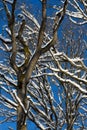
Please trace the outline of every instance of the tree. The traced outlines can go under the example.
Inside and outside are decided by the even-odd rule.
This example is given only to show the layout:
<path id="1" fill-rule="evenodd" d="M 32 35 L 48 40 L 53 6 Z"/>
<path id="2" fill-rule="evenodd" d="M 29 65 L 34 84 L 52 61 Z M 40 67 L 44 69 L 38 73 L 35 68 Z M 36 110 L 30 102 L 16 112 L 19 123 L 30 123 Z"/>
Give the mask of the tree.
<path id="1" fill-rule="evenodd" d="M 63 98 L 66 97 L 66 110 L 72 111 L 72 109 L 69 109 L 69 105 L 74 101 L 70 101 L 68 96 L 72 97 L 75 93 L 78 93 L 75 101 L 73 111 L 70 116 L 74 113 L 75 107 L 78 112 L 79 103 L 77 101 L 81 100 L 87 97 L 86 84 L 87 84 L 86 75 L 87 68 L 83 62 L 82 57 L 76 58 L 78 57 L 70 57 L 63 52 L 61 52 L 55 49 L 58 42 L 57 33 L 62 21 L 63 21 L 68 3 L 72 3 L 70 1 L 66 0 L 62 5 L 61 9 L 55 13 L 53 20 L 49 17 L 53 24 L 52 25 L 51 32 L 48 36 L 49 28 L 47 32 L 47 24 L 48 20 L 47 11 L 47 0 L 41 0 L 42 8 L 42 17 L 41 24 L 37 21 L 35 17 L 28 11 L 27 11 L 23 5 L 21 7 L 22 11 L 19 15 L 19 12 L 16 12 L 16 8 L 17 0 L 12 1 L 8 0 L 2 0 L 4 10 L 6 14 L 7 22 L 8 25 L 5 29 L 5 37 L 1 33 L 0 38 L 1 42 L 2 40 L 1 46 L 2 52 L 7 56 L 3 62 L 1 60 L 0 67 L 1 85 L 1 89 L 2 93 L 0 95 L 0 101 L 2 105 L 6 106 L 9 110 L 9 113 L 3 109 L 1 109 L 2 115 L 3 117 L 5 112 L 6 120 L 10 120 L 15 119 L 14 116 L 17 116 L 17 130 L 27 130 L 26 122 L 27 118 L 35 123 L 37 127 L 43 130 L 49 130 L 53 129 L 55 130 L 63 128 L 66 123 L 69 124 L 67 128 L 69 130 L 71 130 L 68 111 L 66 111 L 66 119 L 65 116 L 63 108 L 62 109 L 63 102 L 58 103 L 59 98 L 65 99 Z M 56 85 L 56 83 L 61 84 L 60 90 L 62 91 L 61 95 L 55 100 L 55 96 L 52 92 L 52 87 L 50 79 L 54 80 Z M 68 92 L 67 85 L 69 85 L 73 93 L 71 96 L 71 91 Z M 75 119 L 76 120 L 76 115 L 72 120 L 72 127 Z M 80 116 L 82 117 L 82 124 L 84 121 L 84 116 Z M 72 16 L 71 11 L 67 14 Z M 69 70 L 70 67 L 75 69 Z M 74 7 L 78 7 L 76 4 Z M 7 96 L 8 93 L 8 98 Z"/>
<path id="2" fill-rule="evenodd" d="M 78 0 L 80 1 L 76 0 L 69 0 L 68 3 L 68 7 L 66 11 L 66 15 L 68 15 L 70 20 L 74 23 L 77 24 L 82 25 L 87 23 L 87 1 L 85 0 Z M 72 7 L 72 11 L 71 9 Z"/>
<path id="3" fill-rule="evenodd" d="M 60 95 L 61 103 L 62 104 L 61 106 L 63 110 L 64 115 L 65 114 L 63 119 L 65 119 L 65 122 L 67 130 L 82 129 L 87 129 L 85 123 L 85 122 L 87 119 L 87 117 L 85 115 L 85 111 L 83 110 L 84 108 L 83 104 L 84 100 L 86 104 L 87 100 L 87 99 L 83 98 L 84 97 L 79 91 L 74 88 L 74 86 L 68 83 L 62 83 L 62 82 L 60 83 L 63 88 L 62 87 L 63 91 L 63 95 L 62 97 L 62 93 L 58 95 Z M 80 26 L 77 30 L 77 28 L 74 24 L 74 27 L 73 24 L 69 23 L 68 22 L 65 26 L 65 29 L 63 29 L 63 37 L 62 42 L 61 40 L 62 45 L 60 43 L 60 46 L 62 46 L 62 50 L 66 54 L 71 58 L 75 58 L 78 57 L 83 58 L 85 53 L 84 54 L 85 50 L 84 52 L 85 48 L 85 45 L 82 39 L 83 39 L 85 31 L 80 28 Z M 72 64 L 69 64 L 69 62 L 65 61 L 66 62 L 62 61 L 63 62 L 65 63 L 62 63 L 64 69 L 66 70 L 68 68 L 69 71 L 73 73 L 74 71 L 75 73 L 75 75 L 81 76 L 82 71 L 76 71 Z M 65 73 L 61 73 L 61 76 L 63 79 L 66 78 L 68 79 L 69 78 Z M 63 104 L 65 104 L 65 108 L 63 105 Z M 75 81 L 76 83 L 79 81 Z M 60 49 L 61 51 L 61 48 Z"/>
<path id="4" fill-rule="evenodd" d="M 80 18 L 78 19 L 83 20 L 78 23 L 81 24 L 86 24 L 87 22 L 87 2 L 84 0 L 79 0 L 81 1 L 76 0 L 78 1 L 74 0 L 72 1 L 74 2 L 70 1 L 70 6 L 71 4 L 76 11 L 74 12 L 75 11 L 71 12 L 67 11 L 67 14 L 70 15 L 70 18 L 72 22 L 77 23 L 76 20 L 73 20 L 72 17 L 76 18 Z M 79 5 L 82 4 L 82 6 Z"/>

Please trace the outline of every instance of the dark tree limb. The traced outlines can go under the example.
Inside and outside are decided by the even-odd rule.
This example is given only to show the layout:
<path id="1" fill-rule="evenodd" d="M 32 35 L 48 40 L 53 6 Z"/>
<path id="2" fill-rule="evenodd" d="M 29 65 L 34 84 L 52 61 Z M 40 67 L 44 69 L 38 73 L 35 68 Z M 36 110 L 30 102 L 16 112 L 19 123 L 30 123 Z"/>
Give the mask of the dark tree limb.
<path id="1" fill-rule="evenodd" d="M 47 0 L 43 0 L 42 3 L 42 20 L 40 28 L 39 33 L 38 39 L 37 50 L 40 49 L 43 41 L 45 28 L 46 28 L 46 6 Z"/>
<path id="2" fill-rule="evenodd" d="M 54 21 L 53 33 L 53 37 L 51 41 L 43 48 L 41 50 L 42 54 L 43 53 L 49 50 L 49 48 L 55 45 L 57 41 L 57 32 L 63 20 L 65 15 L 68 2 L 68 0 L 65 0 L 65 2 L 62 10 L 56 14 Z"/>

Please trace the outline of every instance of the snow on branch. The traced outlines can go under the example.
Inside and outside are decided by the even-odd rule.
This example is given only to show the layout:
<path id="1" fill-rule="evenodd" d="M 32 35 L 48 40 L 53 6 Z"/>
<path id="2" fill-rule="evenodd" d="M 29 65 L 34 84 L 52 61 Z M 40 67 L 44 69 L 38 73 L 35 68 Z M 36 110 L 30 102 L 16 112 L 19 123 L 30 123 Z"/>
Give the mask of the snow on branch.
<path id="1" fill-rule="evenodd" d="M 75 24 L 80 25 L 87 24 L 87 21 L 79 22 L 77 22 L 71 17 L 68 18 Z"/>
<path id="2" fill-rule="evenodd" d="M 13 108 L 16 109 L 17 105 L 17 104 L 10 99 L 9 99 L 6 97 L 0 94 L 0 100 L 4 102 L 2 103 L 9 108 Z"/>
<path id="3" fill-rule="evenodd" d="M 65 74 L 66 75 L 70 77 L 71 78 L 65 78 L 65 79 L 59 76 L 55 71 L 51 67 L 52 71 L 54 71 L 54 74 L 57 78 L 58 80 L 64 83 L 70 83 L 71 84 L 81 91 L 82 93 L 87 94 L 87 90 L 81 87 L 81 85 L 82 83 L 87 84 L 87 80 L 85 79 L 80 78 L 73 73 L 68 71 L 70 70 L 66 69 L 63 69 L 63 68 L 59 62 L 55 57 L 53 52 L 51 51 L 52 56 L 54 60 L 55 61 L 58 68 L 58 73 L 60 69 L 60 72 Z M 87 71 L 87 68 L 84 64 L 81 59 L 78 58 L 77 60 L 73 59 L 71 59 L 63 53 L 63 54 L 59 56 L 63 56 L 64 59 L 65 57 L 68 61 L 69 63 L 70 61 L 70 64 L 76 67 L 78 68 L 76 69 L 79 69 Z M 80 82 L 78 83 L 76 82 L 74 80 L 76 80 Z M 72 78 L 75 79 L 73 80 L 70 79 Z M 57 72 L 57 69 L 56 70 Z"/>
<path id="4" fill-rule="evenodd" d="M 13 4 L 13 0 L 5 0 L 5 2 L 10 3 L 8 4 Z"/>
<path id="5" fill-rule="evenodd" d="M 87 68 L 83 62 L 82 60 L 84 59 L 78 58 L 70 58 L 63 52 L 59 52 L 57 53 L 52 55 L 56 55 L 57 57 L 57 55 L 63 60 L 69 61 L 70 64 L 79 69 L 81 69 L 87 72 Z"/>
<path id="6" fill-rule="evenodd" d="M 0 40 L 6 44 L 11 44 L 11 40 L 4 37 L 0 34 Z"/>
<path id="7" fill-rule="evenodd" d="M 30 110 L 28 117 L 30 119 L 35 122 L 38 127 L 43 130 L 47 130 L 43 127 L 45 126 L 41 124 L 42 123 L 37 120 L 37 115 L 35 118 L 35 116 Z"/>
<path id="8" fill-rule="evenodd" d="M 69 83 L 79 90 L 81 93 L 86 94 L 87 94 L 87 90 L 82 88 L 81 85 L 80 85 L 74 81 L 70 80 L 71 79 L 66 79 L 62 78 L 55 73 L 54 75 L 55 75 L 58 80 L 64 83 Z"/>
<path id="9" fill-rule="evenodd" d="M 23 16 L 24 15 L 35 24 L 38 29 L 40 28 L 40 26 L 38 22 L 34 16 L 29 12 L 27 11 L 23 8 L 22 7 L 23 11 L 22 9 Z"/>
<path id="10" fill-rule="evenodd" d="M 23 109 L 26 115 L 27 111 L 28 110 L 26 110 L 24 105 L 21 101 L 19 97 L 17 95 L 16 91 L 14 89 L 13 93 L 15 98 L 18 103 L 19 105 L 20 103 L 20 105 Z"/>
<path id="11" fill-rule="evenodd" d="M 11 78 L 9 78 L 5 75 L 1 73 L 0 72 L 0 77 L 4 79 L 6 82 L 8 84 L 15 87 L 16 89 L 17 85 Z"/>
<path id="12" fill-rule="evenodd" d="M 73 11 L 69 9 L 66 10 L 66 14 L 69 15 L 70 20 L 74 23 L 76 24 L 83 25 L 81 24 L 86 24 L 87 22 L 87 16 L 86 11 L 87 5 L 84 1 L 83 3 L 84 0 L 83 0 L 81 4 L 84 6 L 84 10 L 80 5 L 79 2 L 78 2 L 75 0 L 70 1 L 70 0 L 69 1 L 69 4 L 77 11 Z M 82 20 L 80 21 L 82 22 L 77 22 L 77 20 L 76 19 Z"/>

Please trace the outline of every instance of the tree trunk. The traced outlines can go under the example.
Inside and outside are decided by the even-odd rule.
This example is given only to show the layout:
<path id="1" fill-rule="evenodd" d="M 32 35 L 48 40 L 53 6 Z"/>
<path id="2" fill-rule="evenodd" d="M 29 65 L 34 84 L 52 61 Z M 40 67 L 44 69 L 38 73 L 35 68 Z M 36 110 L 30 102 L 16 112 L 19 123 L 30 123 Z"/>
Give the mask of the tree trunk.
<path id="1" fill-rule="evenodd" d="M 68 123 L 67 130 L 73 130 L 73 128 L 70 123 L 69 125 Z"/>
<path id="2" fill-rule="evenodd" d="M 18 88 L 17 88 L 17 93 L 20 100 L 20 99 L 24 107 L 23 109 L 22 105 L 20 104 L 20 102 L 18 103 L 18 107 L 17 107 L 17 130 L 27 130 L 27 126 L 26 126 L 26 116 L 27 116 L 25 110 L 27 110 L 27 94 L 26 94 L 26 84 L 23 81 L 21 82 L 21 81 L 18 82 Z M 26 108 L 24 109 L 24 108 Z"/>

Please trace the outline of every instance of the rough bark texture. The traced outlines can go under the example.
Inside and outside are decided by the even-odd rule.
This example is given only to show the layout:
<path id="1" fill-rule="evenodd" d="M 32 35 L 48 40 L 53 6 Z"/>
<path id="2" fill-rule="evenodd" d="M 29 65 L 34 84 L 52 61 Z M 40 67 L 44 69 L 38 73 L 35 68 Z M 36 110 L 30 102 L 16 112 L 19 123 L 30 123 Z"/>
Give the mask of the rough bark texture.
<path id="1" fill-rule="evenodd" d="M 17 112 L 17 130 L 27 130 L 26 121 L 26 115 L 27 117 L 26 113 L 22 107 L 20 103 L 18 103 Z M 17 90 L 18 96 L 24 106 L 25 110 L 27 110 L 27 99 L 26 88 L 26 84 L 22 82 L 23 83 L 19 82 L 18 85 L 18 89 Z"/>
<path id="2" fill-rule="evenodd" d="M 62 11 L 60 14 L 56 14 L 54 22 L 53 31 L 53 36 L 52 38 L 45 47 L 42 47 L 42 46 L 44 42 L 44 37 L 46 26 L 46 18 L 47 20 L 46 12 L 46 8 L 47 0 L 42 0 L 42 21 L 40 26 L 39 33 L 37 41 L 37 45 L 34 52 L 30 58 L 30 50 L 28 45 L 23 36 L 23 31 L 25 27 L 26 23 L 25 20 L 22 20 L 21 24 L 19 25 L 19 29 L 16 36 L 15 27 L 15 23 L 16 25 L 15 18 L 15 8 L 17 0 L 13 0 L 13 2 L 11 5 L 12 11 L 9 10 L 5 0 L 3 0 L 3 2 L 7 17 L 8 21 L 8 27 L 11 33 L 10 35 L 11 43 L 11 47 L 12 47 L 10 59 L 10 64 L 12 68 L 15 72 L 17 76 L 17 80 L 18 82 L 16 90 L 17 90 L 17 105 L 18 103 L 17 110 L 17 130 L 27 130 L 26 121 L 28 108 L 27 93 L 27 85 L 30 80 L 32 73 L 35 67 L 40 56 L 44 53 L 48 51 L 49 51 L 50 47 L 54 46 L 57 40 L 57 31 L 64 17 L 67 4 L 67 0 L 65 1 L 63 10 Z M 18 55 L 16 54 L 19 53 L 21 55 L 20 51 L 17 49 L 21 48 L 22 46 L 23 53 L 21 54 L 24 54 L 24 62 L 19 68 L 19 64 L 17 64 L 17 60 L 16 60 Z M 53 112 L 55 118 L 56 120 L 56 115 L 53 108 L 51 108 Z M 52 106 L 51 102 L 50 105 Z M 50 127 L 49 130 L 51 130 Z M 57 122 L 57 120 L 55 121 Z M 57 127 L 57 123 L 56 124 Z"/>

